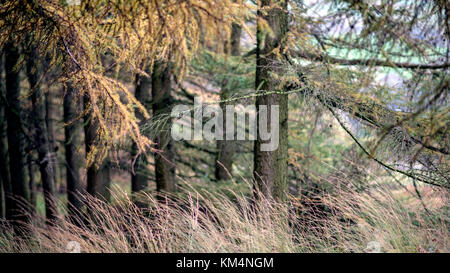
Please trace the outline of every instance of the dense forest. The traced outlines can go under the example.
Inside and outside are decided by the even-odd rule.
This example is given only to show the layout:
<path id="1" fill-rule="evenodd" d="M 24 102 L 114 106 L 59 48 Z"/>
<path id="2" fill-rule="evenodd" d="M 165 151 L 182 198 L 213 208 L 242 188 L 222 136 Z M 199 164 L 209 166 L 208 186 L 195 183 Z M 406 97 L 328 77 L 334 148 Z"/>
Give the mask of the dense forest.
<path id="1" fill-rule="evenodd" d="M 364 252 L 450 252 L 449 163 L 450 2 L 443 0 L 159 0 L 9 0 L 0 2 L 0 252 Z"/>

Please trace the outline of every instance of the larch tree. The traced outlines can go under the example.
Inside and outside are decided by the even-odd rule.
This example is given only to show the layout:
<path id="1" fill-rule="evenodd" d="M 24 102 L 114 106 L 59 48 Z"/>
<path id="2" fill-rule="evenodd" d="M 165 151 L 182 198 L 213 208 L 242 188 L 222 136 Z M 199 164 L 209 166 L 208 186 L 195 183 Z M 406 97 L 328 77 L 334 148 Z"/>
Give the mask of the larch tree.
<path id="1" fill-rule="evenodd" d="M 286 199 L 287 184 L 287 176 L 288 118 L 288 99 L 287 95 L 283 94 L 283 87 L 275 75 L 284 75 L 283 61 L 278 53 L 283 50 L 283 45 L 287 37 L 288 29 L 288 21 L 287 0 L 276 1 L 264 0 L 259 3 L 257 15 L 257 39 L 256 56 L 257 60 L 255 85 L 256 87 L 256 92 L 262 94 L 256 97 L 257 120 L 258 128 L 261 128 L 261 118 L 260 107 L 263 106 L 267 107 L 267 120 L 266 126 L 271 130 L 271 120 L 272 106 L 278 106 L 279 111 L 278 120 L 274 123 L 279 129 L 279 143 L 277 148 L 273 151 L 265 151 L 261 148 L 268 140 L 261 139 L 260 130 L 258 129 L 257 138 L 254 145 L 254 174 L 256 197 L 260 194 L 268 198 L 273 198 L 278 200 L 282 200 Z M 278 91 L 280 92 L 264 95 L 264 92 L 273 92 Z"/>
<path id="2" fill-rule="evenodd" d="M 105 201 L 110 201 L 110 169 L 108 157 L 107 155 L 105 159 L 104 157 L 100 162 L 95 161 L 91 164 L 87 166 L 86 174 L 87 178 L 86 180 L 87 186 L 86 190 L 91 196 L 99 198 Z M 93 118 L 92 114 L 86 114 L 85 117 L 85 124 L 84 128 L 85 136 L 85 147 L 87 156 L 95 154 L 94 150 L 97 149 L 96 143 L 97 143 L 99 137 L 98 133 L 99 127 L 98 120 Z M 85 111 L 90 112 L 88 103 L 85 97 Z M 90 160 L 86 157 L 86 161 Z"/>
<path id="3" fill-rule="evenodd" d="M 86 121 L 85 133 L 87 180 L 87 191 L 95 196 L 108 199 L 109 168 L 108 155 L 111 150 L 117 150 L 131 138 L 135 146 L 136 155 L 147 152 L 156 152 L 157 178 L 160 182 L 158 189 L 168 191 L 174 190 L 173 163 L 169 163 L 172 150 L 170 140 L 158 131 L 157 142 L 142 134 L 141 123 L 150 118 L 146 107 L 132 94 L 121 80 L 113 76 L 111 72 L 125 71 L 135 74 L 145 74 L 141 69 L 144 60 L 152 66 L 156 61 L 169 65 L 180 80 L 185 73 L 189 61 L 198 49 L 199 37 L 202 30 L 206 42 L 216 43 L 223 33 L 230 30 L 233 22 L 242 23 L 246 7 L 243 1 L 225 0 L 212 0 L 192 1 L 174 0 L 154 1 L 150 0 L 138 1 L 105 0 L 81 1 L 10 0 L 0 3 L 0 48 L 5 52 L 6 92 L 7 103 L 6 112 L 8 128 L 9 171 L 13 182 L 9 196 L 29 202 L 29 186 L 26 180 L 26 161 L 24 157 L 24 136 L 22 129 L 19 76 L 20 57 L 16 45 L 26 44 L 28 38 L 21 33 L 32 33 L 32 44 L 36 45 L 36 56 L 48 58 L 46 65 L 57 73 L 53 76 L 59 80 L 52 84 L 70 84 L 75 91 L 78 100 L 83 101 L 84 109 L 79 113 Z M 153 75 L 152 81 L 157 99 L 153 105 L 153 111 L 161 112 L 169 94 L 167 65 L 161 65 L 158 73 Z M 20 219 L 19 208 L 20 202 L 15 201 L 7 210 L 14 219 L 28 221 L 24 216 Z M 53 138 L 46 135 L 42 141 L 48 152 L 52 152 Z M 102 59 L 106 53 L 114 60 L 106 66 Z M 80 180 L 74 175 L 71 189 L 77 189 L 75 180 Z M 73 158 L 67 161 L 71 168 L 76 168 Z M 38 124 L 48 132 L 50 124 Z M 36 97 L 35 104 L 40 106 L 41 101 Z M 160 153 L 158 147 L 167 150 Z M 72 152 L 73 147 L 65 147 Z M 49 171 L 41 169 L 46 175 Z M 72 203 L 76 201 L 70 197 Z"/>
<path id="4" fill-rule="evenodd" d="M 26 72 L 30 88 L 32 104 L 32 117 L 34 124 L 34 144 L 36 148 L 38 156 L 38 163 L 41 176 L 41 180 L 44 194 L 46 216 L 48 223 L 54 222 L 58 216 L 55 193 L 55 175 L 56 155 L 55 157 L 53 146 L 50 141 L 46 119 L 46 110 L 45 101 L 46 97 L 42 91 L 40 83 L 42 77 L 39 73 L 40 69 L 39 64 L 39 60 L 36 54 L 34 44 L 27 45 Z"/>
<path id="5" fill-rule="evenodd" d="M 226 140 L 224 136 L 224 140 L 217 140 L 217 155 L 215 165 L 215 178 L 218 180 L 223 180 L 230 179 L 229 175 L 232 169 L 233 157 L 236 150 L 236 143 L 231 140 Z M 239 24 L 232 24 L 232 28 L 229 40 L 225 43 L 226 54 L 233 56 L 240 56 L 240 43 L 242 28 Z M 232 82 L 230 83 L 228 79 L 223 79 L 222 86 L 220 96 L 220 100 L 224 101 L 230 98 L 236 90 L 234 90 L 236 86 Z M 221 101 L 220 106 L 222 109 L 223 113 L 226 113 L 226 103 Z M 226 114 L 223 117 L 223 124 L 226 124 Z"/>
<path id="6" fill-rule="evenodd" d="M 320 0 L 307 2 L 292 0 L 290 11 L 290 32 L 287 39 L 288 47 L 280 53 L 288 72 L 285 78 L 299 95 L 329 112 L 362 152 L 389 173 L 399 173 L 414 181 L 450 189 L 448 173 L 448 88 L 450 82 L 448 76 L 450 45 L 449 41 L 450 29 L 448 23 L 449 6 L 441 1 L 396 1 L 388 0 L 375 2 L 363 1 L 332 1 Z M 360 126 L 369 137 L 358 136 L 356 126 Z M 321 7 L 322 13 L 313 12 Z"/>
<path id="7" fill-rule="evenodd" d="M 1 182 L 0 187 L 0 200 L 1 204 L 2 218 L 10 218 L 10 215 L 6 215 L 7 207 L 11 206 L 12 199 L 10 195 L 12 190 L 11 189 L 8 164 L 7 143 L 7 132 L 5 112 L 6 107 L 5 92 L 4 94 L 5 89 L 3 75 L 4 68 L 3 63 L 3 52 L 0 56 L 0 162 L 4 162 L 0 166 L 0 178 Z"/>
<path id="8" fill-rule="evenodd" d="M 109 69 L 124 69 L 139 74 L 143 59 L 152 64 L 154 60 L 166 60 L 171 55 L 171 63 L 175 66 L 181 77 L 188 61 L 198 48 L 198 38 L 202 25 L 207 39 L 214 42 L 223 30 L 229 28 L 233 21 L 240 21 L 244 13 L 244 4 L 240 1 L 231 1 L 204 0 L 197 2 L 176 0 L 156 1 L 110 1 L 106 3 L 102 0 L 67 3 L 63 1 L 32 1 L 14 0 L 4 4 L 0 8 L 2 33 L 0 45 L 4 45 L 8 37 L 26 30 L 34 29 L 35 33 L 34 37 L 40 54 L 51 56 L 49 67 L 60 67 L 62 81 L 72 80 L 73 87 L 80 91 L 78 95 L 87 98 L 92 119 L 98 121 L 96 144 L 96 149 L 90 149 L 90 153 L 87 157 L 87 165 L 103 160 L 113 145 L 120 141 L 125 141 L 126 137 L 131 137 L 137 145 L 139 153 L 149 149 L 152 142 L 141 134 L 135 113 L 137 108 L 148 119 L 148 114 L 143 106 L 120 81 L 107 75 Z M 105 66 L 101 56 L 105 53 L 109 53 L 114 60 L 112 68 Z M 16 34 L 15 39 L 20 40 L 21 36 Z"/>
<path id="9" fill-rule="evenodd" d="M 157 191 L 160 193 L 169 193 L 175 191 L 175 165 L 174 161 L 175 155 L 173 139 L 170 134 L 172 123 L 170 118 L 165 118 L 156 128 L 157 131 L 153 141 L 156 143 L 155 147 L 157 151 L 155 153 L 155 176 L 157 187 Z M 152 108 L 154 117 L 162 116 L 169 116 L 173 106 L 173 99 L 171 94 L 172 90 L 171 81 L 171 64 L 158 61 L 154 63 L 152 73 Z"/>
<path id="10" fill-rule="evenodd" d="M 72 86 L 68 83 L 65 89 L 64 99 L 63 103 L 64 131 L 65 141 L 64 139 L 65 158 L 67 193 L 68 202 L 67 207 L 69 215 L 76 224 L 79 220 L 82 213 L 82 203 L 81 196 L 85 191 L 83 188 L 82 182 L 80 174 L 82 158 L 81 157 L 80 152 L 76 147 L 81 144 L 80 136 L 82 124 L 79 118 L 80 107 L 81 103 L 76 94 Z"/>
<path id="11" fill-rule="evenodd" d="M 58 159 L 58 155 L 59 147 L 56 141 L 55 136 L 55 118 L 53 113 L 55 112 L 54 102 L 53 101 L 55 96 L 54 91 L 50 87 L 44 92 L 45 98 L 45 124 L 46 122 L 50 151 L 54 152 L 53 153 L 54 157 L 53 156 L 55 163 Z M 60 176 L 60 169 L 58 164 L 54 164 L 54 170 L 53 172 L 55 184 L 55 191 L 58 184 L 58 179 Z M 44 78 L 47 82 L 51 82 L 48 76 Z"/>
<path id="12" fill-rule="evenodd" d="M 3 187 L 3 180 L 0 180 L 0 219 L 4 219 L 5 217 L 5 197 Z"/>
<path id="13" fill-rule="evenodd" d="M 131 188 L 134 195 L 136 205 L 140 207 L 144 207 L 146 205 L 139 202 L 139 193 L 141 193 L 148 188 L 149 173 L 150 171 L 148 167 L 148 157 L 147 153 L 138 154 L 138 149 L 135 143 L 133 141 L 131 154 L 134 159 L 133 162 L 135 162 L 133 168 L 133 172 L 131 176 Z M 135 95 L 138 100 L 146 109 L 149 112 L 151 109 L 150 97 L 151 93 L 151 77 L 148 76 L 136 75 L 135 82 Z M 151 75 L 151 70 L 147 65 L 146 73 Z M 141 113 L 136 113 L 138 118 L 142 119 L 144 118 Z"/>
<path id="14" fill-rule="evenodd" d="M 11 206 L 7 206 L 7 210 L 6 214 L 19 232 L 23 224 L 28 223 L 30 219 L 27 214 L 30 197 L 29 188 L 26 182 L 26 170 L 24 149 L 25 143 L 24 134 L 22 130 L 22 107 L 19 99 L 20 93 L 20 53 L 17 45 L 11 42 L 4 49 L 5 58 L 4 62 L 5 76 L 6 101 L 7 105 L 6 110 L 8 148 L 9 162 L 9 168 L 11 180 L 11 192 L 4 192 L 7 196 L 13 199 Z"/>

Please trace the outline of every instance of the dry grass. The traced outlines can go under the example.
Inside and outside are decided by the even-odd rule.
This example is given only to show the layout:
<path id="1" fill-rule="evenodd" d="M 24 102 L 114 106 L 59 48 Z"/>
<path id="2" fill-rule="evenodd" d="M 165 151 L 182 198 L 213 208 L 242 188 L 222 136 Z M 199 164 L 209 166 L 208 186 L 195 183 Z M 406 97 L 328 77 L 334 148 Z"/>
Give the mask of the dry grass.
<path id="1" fill-rule="evenodd" d="M 369 193 L 360 193 L 347 189 L 313 199 L 301 198 L 292 198 L 288 204 L 281 204 L 265 199 L 254 205 L 244 195 L 234 194 L 233 200 L 221 194 L 188 190 L 183 196 L 160 202 L 148 195 L 144 197 L 149 205 L 146 217 L 125 194 L 115 194 L 113 206 L 98 200 L 90 199 L 85 200 L 91 213 L 81 228 L 65 220 L 60 220 L 56 226 L 50 228 L 44 226 L 37 219 L 30 227 L 32 236 L 26 240 L 13 238 L 8 229 L 4 228 L 0 238 L 0 252 L 67 252 L 71 250 L 69 242 L 73 241 L 79 243 L 81 252 L 365 252 L 369 241 L 375 241 L 381 243 L 381 252 L 448 252 L 450 239 L 446 216 L 441 214 L 445 207 L 431 207 L 427 215 L 420 206 L 410 206 L 400 201 L 392 191 L 381 186 Z M 435 193 L 431 198 L 444 198 L 442 194 Z M 440 200 L 439 204 L 446 204 L 446 200 Z"/>

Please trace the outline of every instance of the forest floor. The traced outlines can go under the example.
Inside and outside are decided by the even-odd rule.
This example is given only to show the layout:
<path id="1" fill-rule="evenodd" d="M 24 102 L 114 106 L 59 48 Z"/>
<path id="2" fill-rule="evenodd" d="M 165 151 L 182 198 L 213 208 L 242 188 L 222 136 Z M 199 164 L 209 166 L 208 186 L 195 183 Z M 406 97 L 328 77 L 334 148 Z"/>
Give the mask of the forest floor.
<path id="1" fill-rule="evenodd" d="M 371 190 L 362 192 L 340 185 L 337 192 L 318 195 L 290 197 L 289 202 L 281 204 L 266 199 L 254 204 L 249 197 L 250 185 L 239 181 L 219 186 L 185 184 L 178 195 L 159 202 L 150 194 L 141 197 L 149 206 L 144 212 L 136 207 L 125 190 L 124 177 L 115 177 L 111 205 L 94 199 L 85 200 L 91 214 L 82 227 L 77 226 L 64 219 L 60 220 L 56 226 L 48 228 L 37 217 L 30 228 L 30 236 L 26 239 L 17 239 L 6 226 L 0 234 L 0 252 L 71 252 L 75 243 L 81 252 L 450 252 L 449 210 L 446 193 L 428 186 L 420 186 L 421 199 L 416 196 L 414 185 L 401 186 L 386 183 Z M 38 211 L 42 210 L 42 198 L 38 199 Z M 248 186 L 248 192 L 240 191 Z"/>

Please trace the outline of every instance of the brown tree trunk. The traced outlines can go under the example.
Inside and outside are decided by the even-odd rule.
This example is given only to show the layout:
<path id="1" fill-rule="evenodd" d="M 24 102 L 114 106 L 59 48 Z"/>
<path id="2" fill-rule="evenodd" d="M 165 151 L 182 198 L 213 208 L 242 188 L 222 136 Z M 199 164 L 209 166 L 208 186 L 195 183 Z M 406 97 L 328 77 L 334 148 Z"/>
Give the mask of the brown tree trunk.
<path id="1" fill-rule="evenodd" d="M 106 202 L 110 202 L 110 169 L 109 162 L 108 158 L 99 164 L 93 164 L 87 168 L 87 193 L 102 200 Z M 97 134 L 97 122 L 92 119 L 90 115 L 85 115 L 85 122 L 86 124 L 84 128 L 85 132 L 85 137 L 86 155 L 88 155 L 93 145 L 95 145 L 95 141 Z M 86 100 L 85 103 L 86 106 Z"/>
<path id="2" fill-rule="evenodd" d="M 172 123 L 170 117 L 167 122 L 163 122 L 162 125 L 157 128 L 158 131 L 154 140 L 157 143 L 155 148 L 161 151 L 156 153 L 155 154 L 155 175 L 158 193 L 165 192 L 169 193 L 175 191 L 175 175 L 174 154 L 175 156 L 173 141 L 170 133 Z M 163 114 L 167 114 L 170 116 L 173 103 L 173 99 L 171 93 L 170 65 L 159 62 L 155 62 L 152 73 L 152 102 L 153 116 L 156 117 Z"/>
<path id="3" fill-rule="evenodd" d="M 82 187 L 80 172 L 80 165 L 82 160 L 78 154 L 77 147 L 80 143 L 81 126 L 80 122 L 77 118 L 77 105 L 79 105 L 75 95 L 75 91 L 69 83 L 64 96 L 63 107 L 65 128 L 64 126 L 65 141 L 64 144 L 65 152 L 67 188 L 67 194 L 68 200 L 67 207 L 70 219 L 74 220 L 76 224 L 81 218 L 82 206 L 81 195 L 84 191 Z"/>
<path id="4" fill-rule="evenodd" d="M 3 187 L 3 181 L 0 176 L 0 219 L 4 219 L 5 217 L 5 197 Z"/>
<path id="5" fill-rule="evenodd" d="M 139 154 L 135 162 L 134 169 L 134 173 L 131 177 L 132 191 L 135 203 L 138 207 L 145 207 L 145 204 L 139 201 L 139 195 L 136 199 L 136 194 L 145 190 L 148 186 L 148 174 L 149 174 L 147 154 Z M 147 111 L 151 111 L 149 102 L 150 98 L 151 80 L 150 78 L 137 75 L 135 82 L 135 95 L 138 100 L 143 104 Z M 137 147 L 135 143 L 133 143 L 132 150 L 131 154 L 133 158 L 137 155 Z M 140 112 L 138 112 L 137 117 L 142 120 L 142 116 Z M 147 69 L 146 73 L 150 73 L 149 69 Z"/>
<path id="6" fill-rule="evenodd" d="M 0 165 L 0 175 L 2 183 L 2 188 L 4 199 L 4 216 L 6 220 L 11 220 L 13 216 L 12 212 L 13 212 L 14 201 L 13 197 L 11 179 L 10 181 L 9 164 L 8 150 L 7 137 L 7 130 L 6 113 L 7 107 L 5 99 L 5 87 L 3 84 L 3 77 L 0 80 L 0 90 L 1 94 L 0 107 L 0 162 L 3 162 Z M 3 73 L 3 61 L 0 66 L 0 77 Z"/>
<path id="7" fill-rule="evenodd" d="M 9 176 L 7 151 L 6 136 L 6 124 L 4 96 L 3 73 L 3 54 L 1 51 L 0 56 L 0 162 L 2 162 L 0 165 L 0 218 L 6 218 L 7 205 L 8 207 L 12 204 L 8 204 L 13 200 L 7 198 L 6 192 L 11 193 L 11 186 Z"/>
<path id="8" fill-rule="evenodd" d="M 34 132 L 35 146 L 37 144 L 38 162 L 44 194 L 47 223 L 52 223 L 56 220 L 58 216 L 55 192 L 55 173 L 56 157 L 50 141 L 46 122 L 45 103 L 45 96 L 41 90 L 39 82 L 39 68 L 37 64 L 37 57 L 33 48 L 28 54 L 27 63 L 27 75 L 31 90 L 32 110 L 34 125 Z"/>
<path id="9" fill-rule="evenodd" d="M 0 219 L 4 219 L 5 217 L 5 197 L 3 187 L 3 181 L 1 177 L 0 178 Z"/>
<path id="10" fill-rule="evenodd" d="M 47 128 L 48 137 L 50 150 L 53 151 L 55 160 L 54 169 L 53 175 L 54 174 L 55 189 L 57 189 L 59 184 L 58 182 L 59 172 L 59 168 L 57 162 L 56 164 L 57 158 L 57 153 L 59 149 L 58 148 L 55 138 L 54 123 L 53 116 L 54 108 L 53 110 L 52 95 L 50 89 L 45 94 L 45 121 Z"/>
<path id="11" fill-rule="evenodd" d="M 109 162 L 108 158 L 101 163 L 99 167 L 93 166 L 88 167 L 87 172 L 87 192 L 93 196 L 98 198 L 106 202 L 110 202 L 110 169 Z"/>
<path id="12" fill-rule="evenodd" d="M 226 140 L 224 135 L 224 140 L 217 140 L 217 155 L 215 165 L 215 176 L 216 180 L 225 180 L 230 179 L 229 173 L 231 173 L 233 158 L 236 148 L 236 142 L 232 140 Z M 240 25 L 233 23 L 231 35 L 230 40 L 230 48 L 228 45 L 224 45 L 227 50 L 226 54 L 230 54 L 233 56 L 240 56 L 240 39 L 242 28 Z M 233 84 L 225 80 L 222 84 L 222 89 L 220 95 L 220 100 L 222 101 L 228 99 L 232 94 L 235 88 Z M 220 103 L 221 111 L 226 114 L 226 103 Z M 224 113 L 223 117 L 223 124 L 226 125 L 226 115 Z"/>
<path id="13" fill-rule="evenodd" d="M 33 163 L 32 153 L 29 153 L 27 157 L 27 161 L 28 175 L 29 179 L 28 182 L 30 193 L 30 209 L 34 214 L 36 211 L 36 203 L 37 199 L 36 198 L 37 192 L 36 185 L 34 168 Z"/>
<path id="14" fill-rule="evenodd" d="M 5 62 L 4 60 L 7 105 L 6 109 L 7 131 L 9 162 L 10 177 L 15 177 L 11 182 L 11 193 L 5 192 L 8 198 L 14 198 L 6 202 L 11 204 L 7 208 L 6 215 L 12 222 L 17 231 L 22 231 L 23 223 L 28 223 L 30 219 L 26 213 L 28 211 L 29 199 L 29 189 L 25 178 L 26 170 L 24 154 L 24 135 L 22 130 L 21 111 L 21 104 L 19 99 L 20 93 L 20 79 L 18 66 L 20 57 L 18 49 L 13 44 L 9 43 L 5 46 Z"/>
<path id="15" fill-rule="evenodd" d="M 287 95 L 274 94 L 256 97 L 256 106 L 259 110 L 259 105 L 267 105 L 268 109 L 267 127 L 270 128 L 271 105 L 279 105 L 279 143 L 278 148 L 274 151 L 261 151 L 261 145 L 266 142 L 261 139 L 259 128 L 259 120 L 261 117 L 258 110 L 258 133 L 254 148 L 254 170 L 255 188 L 258 192 L 267 197 L 272 197 L 278 200 L 282 200 L 286 198 L 287 184 L 287 145 L 288 125 L 287 121 L 288 115 L 288 104 Z M 287 0 L 280 0 L 276 1 L 266 0 L 262 0 L 261 6 L 258 10 L 258 17 L 266 20 L 272 31 L 272 36 L 266 32 L 259 23 L 257 27 L 257 51 L 256 88 L 266 91 L 275 91 L 279 89 L 279 82 L 275 80 L 272 75 L 283 75 L 281 59 L 272 51 L 282 45 L 283 40 L 288 31 Z M 261 10 L 265 8 L 264 14 Z"/>

